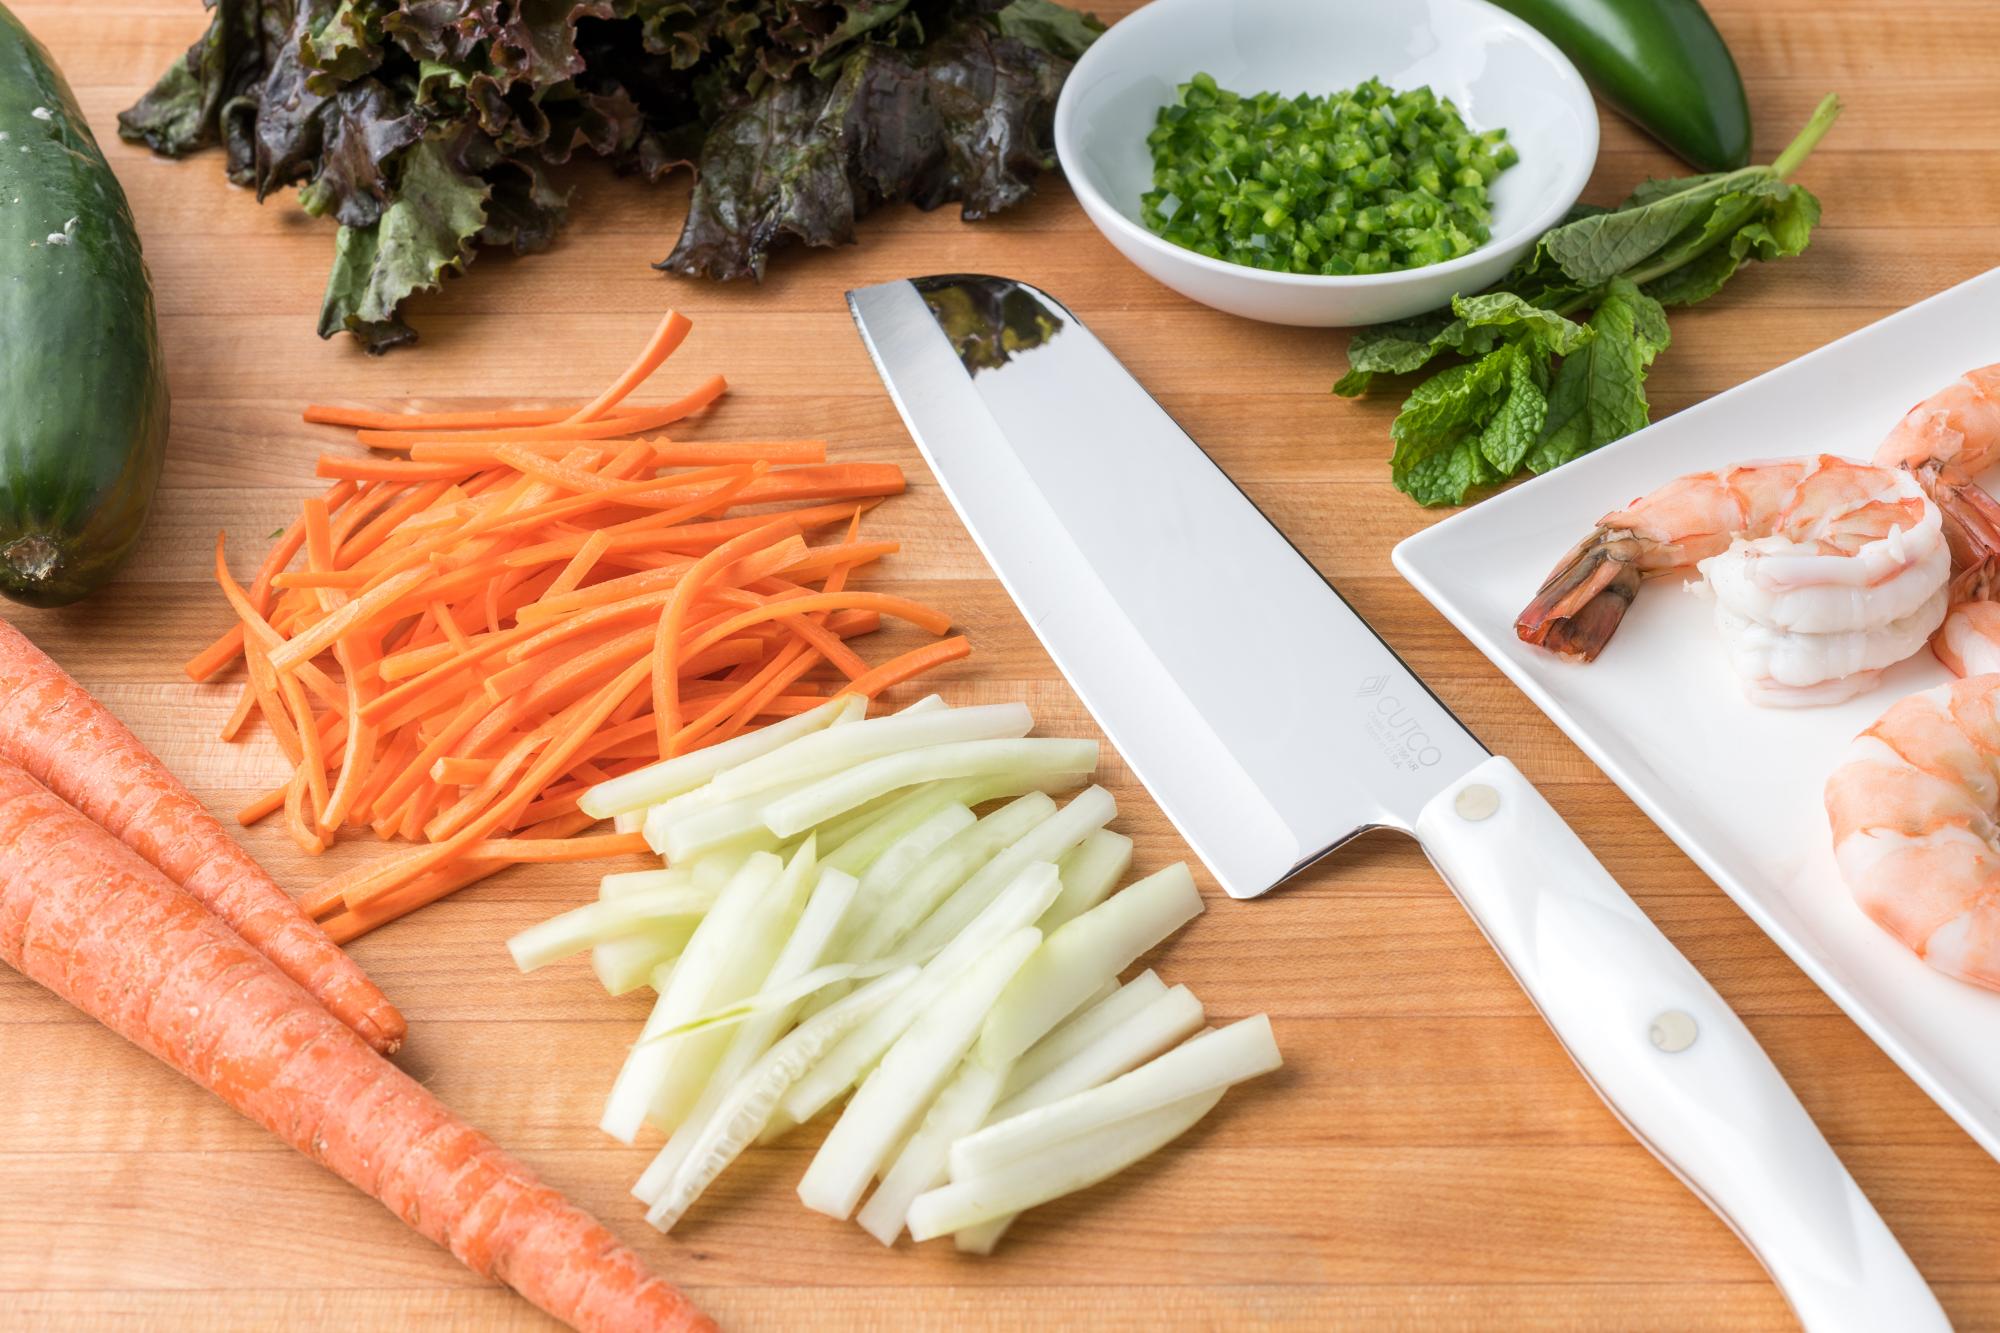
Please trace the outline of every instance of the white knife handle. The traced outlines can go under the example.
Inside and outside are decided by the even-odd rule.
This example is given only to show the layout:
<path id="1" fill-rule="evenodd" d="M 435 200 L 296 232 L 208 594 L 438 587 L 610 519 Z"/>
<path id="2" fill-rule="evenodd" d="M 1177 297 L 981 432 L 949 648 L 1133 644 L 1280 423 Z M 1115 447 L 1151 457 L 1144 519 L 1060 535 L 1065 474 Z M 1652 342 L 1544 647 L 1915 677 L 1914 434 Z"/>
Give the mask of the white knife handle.
<path id="1" fill-rule="evenodd" d="M 1422 845 L 1594 1087 L 1637 1137 L 1735 1229 L 1773 1277 L 1805 1327 L 1810 1331 L 1950 1328 L 1932 1293 L 1760 1046 L 1725 1002 L 1625 893 L 1535 788 L 1505 758 L 1493 757 L 1428 803 L 1414 829 Z"/>

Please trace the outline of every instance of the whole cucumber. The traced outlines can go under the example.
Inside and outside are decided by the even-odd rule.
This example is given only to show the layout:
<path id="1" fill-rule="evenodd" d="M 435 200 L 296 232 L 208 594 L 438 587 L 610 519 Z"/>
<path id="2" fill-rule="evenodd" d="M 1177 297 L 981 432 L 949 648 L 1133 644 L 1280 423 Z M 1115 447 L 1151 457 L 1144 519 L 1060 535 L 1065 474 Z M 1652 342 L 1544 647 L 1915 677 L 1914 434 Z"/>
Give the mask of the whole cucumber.
<path id="1" fill-rule="evenodd" d="M 45 48 L 0 4 L 0 593 L 33 606 L 70 604 L 100 587 L 134 547 L 158 482 L 168 435 L 168 398 L 149 281 L 131 211 L 73 96 Z"/>
<path id="2" fill-rule="evenodd" d="M 1752 130 L 1745 89 L 1732 55 L 1699 0 L 1494 0 L 1551 38 L 1608 102 L 1700 171 L 1739 169 L 1750 161 Z"/>

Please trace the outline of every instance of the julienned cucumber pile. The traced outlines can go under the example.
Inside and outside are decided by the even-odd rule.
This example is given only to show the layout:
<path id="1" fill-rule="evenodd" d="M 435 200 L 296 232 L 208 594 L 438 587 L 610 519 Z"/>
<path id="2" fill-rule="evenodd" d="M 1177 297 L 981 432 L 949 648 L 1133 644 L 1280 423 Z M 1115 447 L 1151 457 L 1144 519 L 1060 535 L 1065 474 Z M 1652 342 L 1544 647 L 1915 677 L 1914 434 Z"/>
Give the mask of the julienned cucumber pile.
<path id="1" fill-rule="evenodd" d="M 1241 95 L 1218 87 L 1212 76 L 1199 73 L 1159 115 L 1148 140 L 1154 163 L 1154 187 L 1142 199 L 1142 219 L 1164 239 L 1210 257 L 1278 271 L 1324 275 L 1374 274 L 1443 262 L 1471 252 L 1490 238 L 1488 185 L 1518 158 L 1502 128 L 1476 134 L 1467 127 L 1455 105 L 1426 87 L 1397 92 L 1374 78 L 1332 96 Z"/>
<path id="2" fill-rule="evenodd" d="M 613 995 L 651 985 L 656 1003 L 611 1090 L 601 1128 L 628 1144 L 649 1124 L 669 1137 L 633 1189 L 654 1225 L 668 1230 L 741 1152 L 846 1101 L 798 1187 L 808 1208 L 858 1222 L 886 1245 L 907 1229 L 920 1241 L 951 1234 L 960 1249 L 989 1253 L 1019 1212 L 1103 1180 L 1162 1147 L 1204 1117 L 1229 1086 L 1278 1067 L 1281 1058 L 1263 1014 L 1206 1032 L 1201 1003 L 1148 971 L 1120 985 L 1119 974 L 1203 910 L 1188 867 L 1177 863 L 1113 893 L 1132 863 L 1132 841 L 1106 827 L 1117 811 L 1110 794 L 1093 785 L 1059 807 L 1048 793 L 1081 785 L 1098 762 L 1096 742 L 1029 737 L 1030 711 L 1018 703 L 950 709 L 933 695 L 896 714 L 866 720 L 866 701 L 851 697 L 597 786 L 582 798 L 583 811 L 642 834 L 668 868 L 606 876 L 598 900 L 522 932 L 508 946 L 524 971 L 588 950 L 598 977 Z M 980 818 L 973 807 L 1005 801 Z"/>
<path id="3" fill-rule="evenodd" d="M 1425 505 L 1462 504 L 1470 494 L 1529 472 L 1542 473 L 1649 424 L 1646 371 L 1670 340 L 1665 309 L 1697 303 L 1715 294 L 1745 262 L 1793 257 L 1804 250 L 1820 217 L 1819 201 L 1790 179 L 1839 115 L 1839 100 L 1829 94 L 1794 141 L 1769 165 L 1642 184 L 1616 209 L 1582 207 L 1545 235 L 1499 285 L 1426 316 L 1363 330 L 1349 344 L 1349 368 L 1334 391 L 1351 397 L 1367 391 L 1376 376 L 1416 373 L 1443 355 L 1454 361 L 1415 387 L 1392 425 L 1394 485 Z"/>

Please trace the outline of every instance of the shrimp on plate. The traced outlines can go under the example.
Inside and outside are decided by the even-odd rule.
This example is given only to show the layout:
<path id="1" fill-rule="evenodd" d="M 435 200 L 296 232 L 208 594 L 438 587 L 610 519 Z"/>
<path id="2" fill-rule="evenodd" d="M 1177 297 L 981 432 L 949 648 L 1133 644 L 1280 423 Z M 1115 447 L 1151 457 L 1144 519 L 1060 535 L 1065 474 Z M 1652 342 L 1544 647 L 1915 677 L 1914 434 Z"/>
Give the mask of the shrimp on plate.
<path id="1" fill-rule="evenodd" d="M 1851 743 L 1845 759 L 1828 780 L 1825 799 L 1839 871 L 1865 913 L 1938 970 L 1975 984 L 2000 989 L 2000 673 L 1971 676 L 1903 698 Z"/>
<path id="2" fill-rule="evenodd" d="M 1937 504 L 1954 559 L 1950 610 L 1930 644 L 1938 659 L 1962 679 L 1903 698 L 1854 741 L 1826 785 L 1825 799 L 1840 871 L 1864 912 L 1938 970 L 1974 984 L 2000 989 L 2000 600 L 2000 505 L 1972 479 L 2000 461 L 2000 364 L 1970 372 L 1908 412 L 1877 451 L 1876 465 L 1907 468 Z"/>
<path id="3" fill-rule="evenodd" d="M 1967 373 L 1908 411 L 1877 449 L 1875 465 L 1908 468 L 1941 509 L 1956 568 L 1964 573 L 2000 565 L 2000 504 L 1972 480 L 2000 461 L 2000 362 Z"/>
<path id="4" fill-rule="evenodd" d="M 1647 577 L 1698 568 L 1714 598 L 1722 637 L 1753 701 L 1775 704 L 1835 703 L 1869 686 L 1883 669 L 1919 650 L 1945 617 L 1952 560 L 1941 514 L 1911 471 L 1823 455 L 1761 462 L 1684 476 L 1600 520 L 1596 528 L 1561 561 L 1516 622 L 1520 638 L 1569 656 L 1592 660 L 1603 649 Z"/>

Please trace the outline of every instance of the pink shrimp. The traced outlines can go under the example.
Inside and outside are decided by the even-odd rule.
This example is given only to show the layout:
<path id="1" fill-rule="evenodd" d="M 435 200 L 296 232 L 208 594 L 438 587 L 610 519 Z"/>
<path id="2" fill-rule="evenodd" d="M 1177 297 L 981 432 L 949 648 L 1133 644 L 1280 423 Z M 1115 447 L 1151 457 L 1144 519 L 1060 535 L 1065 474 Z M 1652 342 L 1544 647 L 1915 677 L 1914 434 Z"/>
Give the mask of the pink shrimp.
<path id="1" fill-rule="evenodd" d="M 1717 595 L 1737 613 L 1781 629 L 1819 633 L 1872 629 L 1917 613 L 1932 599 L 1946 578 L 1948 561 L 1936 509 L 1902 471 L 1823 455 L 1750 464 L 1680 477 L 1621 510 L 1608 514 L 1558 565 L 1516 621 L 1520 638 L 1567 655 L 1592 660 L 1609 641 L 1644 579 L 1724 557 Z M 1935 613 L 1915 641 L 1937 624 Z"/>
<path id="2" fill-rule="evenodd" d="M 1825 800 L 1840 872 L 1865 913 L 1936 969 L 1974 984 L 2000 989 L 2000 674 L 1980 674 L 1915 694 L 1894 704 L 1851 744 L 1846 758 L 1827 781 Z"/>
<path id="3" fill-rule="evenodd" d="M 1972 480 L 2000 462 L 2000 362 L 1970 371 L 1909 410 L 1878 447 L 1874 460 L 1877 466 L 1908 468 L 1941 510 L 1956 569 L 1961 577 L 1990 576 L 2000 564 L 2000 505 Z"/>

